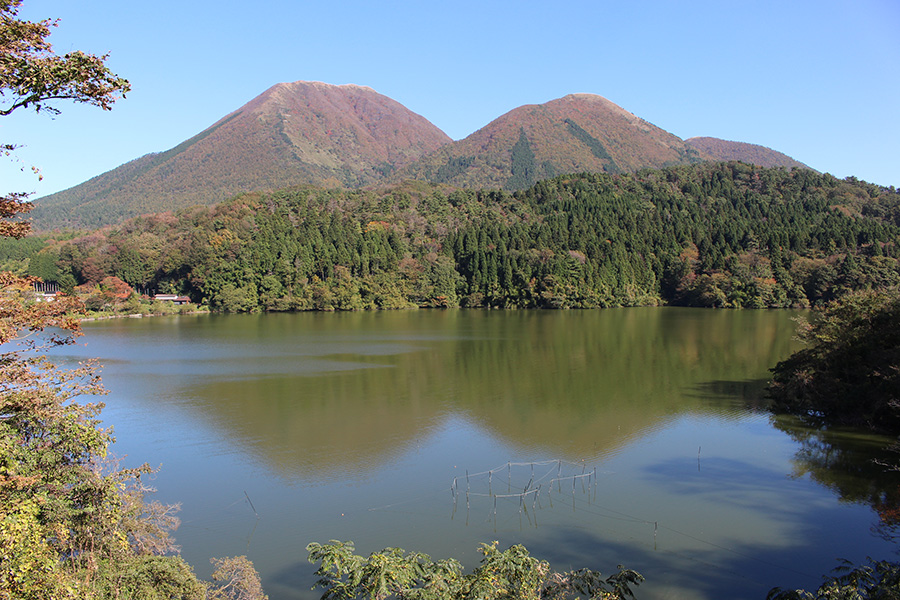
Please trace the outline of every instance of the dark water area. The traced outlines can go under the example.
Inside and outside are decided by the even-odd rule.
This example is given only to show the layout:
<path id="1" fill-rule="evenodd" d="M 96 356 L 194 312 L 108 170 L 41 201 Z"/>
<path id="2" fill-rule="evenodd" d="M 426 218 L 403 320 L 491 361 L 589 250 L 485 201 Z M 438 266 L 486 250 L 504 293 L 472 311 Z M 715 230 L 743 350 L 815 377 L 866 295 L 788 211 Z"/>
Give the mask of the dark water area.
<path id="1" fill-rule="evenodd" d="M 210 574 L 209 558 L 244 554 L 258 567 L 271 600 L 318 599 L 304 546 L 313 541 L 354 540 L 359 554 L 396 546 L 476 565 L 480 542 L 520 543 L 559 570 L 587 566 L 609 574 L 621 563 L 644 574 L 637 598 L 763 598 L 771 586 L 814 588 L 839 559 L 897 558 L 892 536 L 900 478 L 874 463 L 889 440 L 852 432 L 816 432 L 767 413 L 763 394 L 769 368 L 797 348 L 790 311 L 722 311 L 667 308 L 590 311 L 427 311 L 181 316 L 87 323 L 82 345 L 68 351 L 68 358 L 100 357 L 109 394 L 103 418 L 117 432 L 116 452 L 127 466 L 145 462 L 162 467 L 153 484 L 159 501 L 181 503 L 182 525 L 175 534 L 185 557 L 204 578 Z"/>

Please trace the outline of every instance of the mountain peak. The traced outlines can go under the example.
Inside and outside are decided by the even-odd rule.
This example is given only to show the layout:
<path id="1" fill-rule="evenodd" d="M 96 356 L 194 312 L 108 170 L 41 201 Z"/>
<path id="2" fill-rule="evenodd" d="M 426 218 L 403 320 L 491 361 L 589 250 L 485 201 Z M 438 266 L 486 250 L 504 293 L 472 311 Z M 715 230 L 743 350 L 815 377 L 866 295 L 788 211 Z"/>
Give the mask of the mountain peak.
<path id="1" fill-rule="evenodd" d="M 370 87 L 351 83 L 345 84 L 333 84 L 317 81 L 301 81 L 277 83 L 268 90 L 274 92 L 295 94 L 304 89 L 314 89 L 323 92 L 343 93 L 348 92 L 360 91 L 368 93 L 377 94 L 375 90 Z"/>
<path id="2" fill-rule="evenodd" d="M 526 187 L 538 180 L 561 174 L 588 171 L 613 173 L 692 162 L 690 152 L 681 139 L 649 123 L 599 95 L 580 93 L 569 95 L 540 104 L 522 106 L 508 112 L 464 139 L 443 147 L 405 169 L 400 175 L 466 187 L 500 187 L 513 190 Z"/>
<path id="3" fill-rule="evenodd" d="M 450 142 L 450 137 L 420 115 L 367 87 L 353 84 L 335 85 L 317 82 L 278 83 L 200 133 L 169 150 L 139 158 L 80 185 L 44 198 L 33 214 L 35 222 L 57 227 L 71 225 L 98 225 L 144 212 L 171 210 L 193 204 L 212 204 L 243 192 L 277 189 L 302 184 L 336 187 L 360 187 L 381 181 L 387 174 Z"/>
<path id="4" fill-rule="evenodd" d="M 587 93 L 573 93 L 565 96 L 557 100 L 549 102 L 548 105 L 554 102 L 561 103 L 592 103 L 599 107 L 602 107 L 634 123 L 644 122 L 644 120 L 611 101 L 604 97 L 599 95 Z"/>

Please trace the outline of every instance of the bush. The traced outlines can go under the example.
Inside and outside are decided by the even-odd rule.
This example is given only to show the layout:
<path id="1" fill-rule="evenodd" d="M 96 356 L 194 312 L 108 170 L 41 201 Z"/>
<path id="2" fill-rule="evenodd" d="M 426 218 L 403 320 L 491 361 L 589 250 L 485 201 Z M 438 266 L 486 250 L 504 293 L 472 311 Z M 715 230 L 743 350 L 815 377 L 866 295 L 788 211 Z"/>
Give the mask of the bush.
<path id="1" fill-rule="evenodd" d="M 774 367 L 769 393 L 774 400 L 774 409 L 794 414 L 815 426 L 840 425 L 858 426 L 890 433 L 900 433 L 900 294 L 895 289 L 879 292 L 854 292 L 831 303 L 812 324 L 801 319 L 799 337 L 809 345 Z"/>
<path id="2" fill-rule="evenodd" d="M 887 561 L 873 561 L 869 558 L 869 564 L 853 567 L 852 563 L 846 561 L 834 570 L 835 575 L 826 578 L 824 583 L 814 593 L 804 590 L 783 590 L 775 587 L 767 596 L 768 600 L 900 600 L 900 564 Z"/>
<path id="3" fill-rule="evenodd" d="M 454 559 L 434 561 L 427 555 L 396 548 L 387 548 L 366 557 L 355 555 L 353 543 L 332 540 L 329 544 L 312 543 L 307 548 L 310 562 L 321 563 L 315 574 L 319 577 L 316 587 L 324 588 L 323 600 L 351 600 L 357 598 L 381 600 L 391 597 L 425 600 L 558 600 L 587 597 L 593 599 L 616 600 L 634 597 L 631 588 L 644 580 L 639 573 L 619 566 L 618 572 L 604 579 L 599 572 L 586 569 L 562 573 L 552 572 L 548 563 L 531 556 L 523 546 L 515 545 L 504 551 L 497 550 L 497 542 L 482 545 L 480 550 L 483 556 L 481 563 L 471 574 L 464 575 L 462 565 Z"/>

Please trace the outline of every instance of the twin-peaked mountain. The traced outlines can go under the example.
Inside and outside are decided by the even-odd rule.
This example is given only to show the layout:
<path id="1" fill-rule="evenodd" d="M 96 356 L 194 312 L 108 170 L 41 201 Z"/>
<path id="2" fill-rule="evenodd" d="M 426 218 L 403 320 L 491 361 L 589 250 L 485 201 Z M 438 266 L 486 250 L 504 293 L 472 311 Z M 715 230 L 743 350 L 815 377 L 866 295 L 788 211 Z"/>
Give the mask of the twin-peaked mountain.
<path id="1" fill-rule="evenodd" d="M 98 227 L 136 215 L 216 203 L 243 192 L 278 189 L 298 185 L 357 188 L 414 178 L 464 187 L 522 189 L 539 180 L 560 174 L 586 171 L 614 173 L 711 160 L 742 160 L 764 166 L 805 166 L 786 156 L 760 146 L 699 137 L 684 141 L 597 95 L 575 94 L 542 104 L 517 107 L 464 139 L 455 142 L 428 120 L 367 87 L 306 82 L 279 83 L 205 130 L 168 151 L 146 155 L 67 190 L 40 199 L 32 215 L 37 229 L 71 226 Z"/>

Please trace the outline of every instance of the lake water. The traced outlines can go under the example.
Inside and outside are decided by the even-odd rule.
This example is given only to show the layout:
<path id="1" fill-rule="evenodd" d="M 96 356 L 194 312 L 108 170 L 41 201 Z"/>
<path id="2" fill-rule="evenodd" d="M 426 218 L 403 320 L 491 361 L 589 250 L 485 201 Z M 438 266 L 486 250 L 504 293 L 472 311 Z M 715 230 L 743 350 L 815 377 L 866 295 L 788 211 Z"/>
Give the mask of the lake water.
<path id="1" fill-rule="evenodd" d="M 772 586 L 814 588 L 838 559 L 897 558 L 874 507 L 890 508 L 900 481 L 870 461 L 886 441 L 849 432 L 818 435 L 764 411 L 763 389 L 769 368 L 797 348 L 791 312 L 642 308 L 593 311 L 416 311 L 325 314 L 214 315 L 115 320 L 85 324 L 85 346 L 69 347 L 66 358 L 100 357 L 109 394 L 103 416 L 119 438 L 114 449 L 127 466 L 146 462 L 162 468 L 153 483 L 162 502 L 181 502 L 182 525 L 176 534 L 184 555 L 202 577 L 210 576 L 209 557 L 245 554 L 256 564 L 271 600 L 318 599 L 304 547 L 311 541 L 354 540 L 360 554 L 394 545 L 475 566 L 479 542 L 521 543 L 559 570 L 587 566 L 610 574 L 620 562 L 648 579 L 637 590 L 637 598 L 763 598 Z"/>

